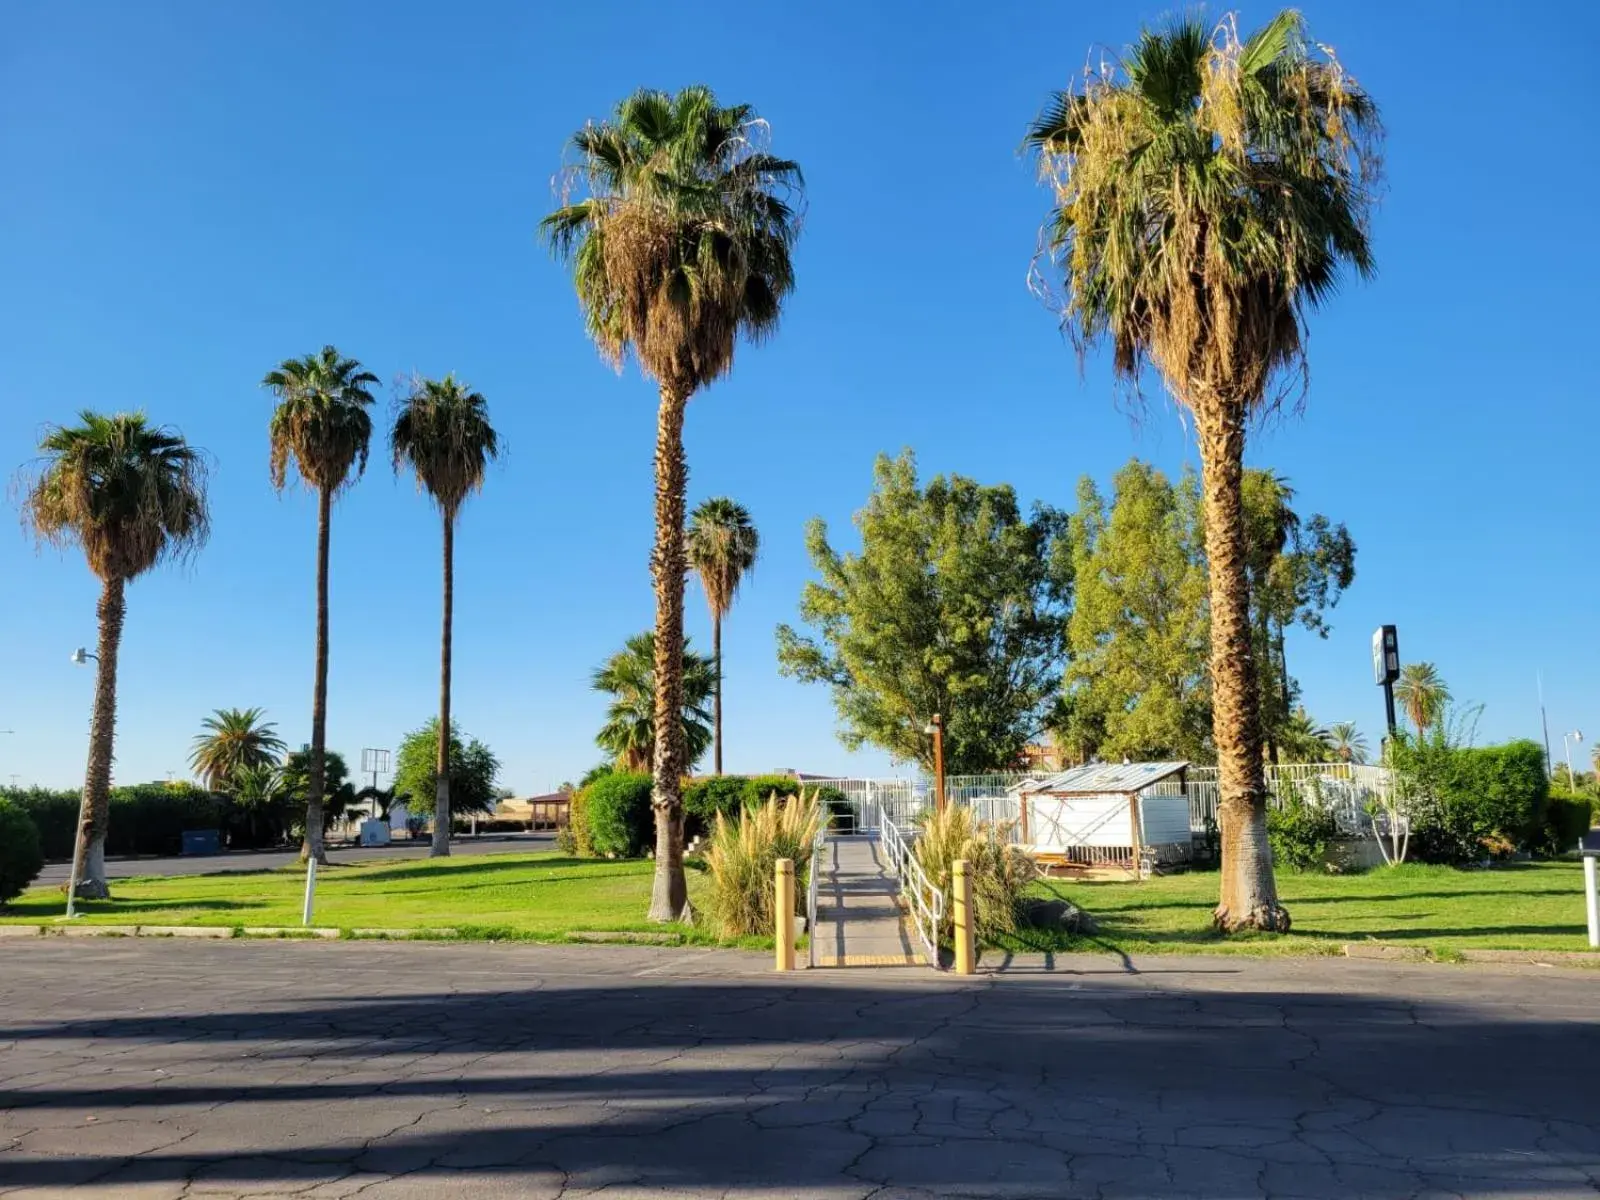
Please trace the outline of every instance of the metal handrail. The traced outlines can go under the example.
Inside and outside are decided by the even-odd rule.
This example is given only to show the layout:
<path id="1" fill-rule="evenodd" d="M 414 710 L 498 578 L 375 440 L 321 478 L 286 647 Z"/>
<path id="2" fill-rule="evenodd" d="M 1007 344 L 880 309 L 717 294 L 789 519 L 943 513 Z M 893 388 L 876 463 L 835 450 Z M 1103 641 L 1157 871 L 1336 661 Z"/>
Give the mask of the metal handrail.
<path id="1" fill-rule="evenodd" d="M 820 856 L 827 837 L 827 826 L 825 822 L 819 828 L 813 842 L 810 858 L 807 905 L 808 967 L 816 967 L 817 921 Z"/>
<path id="2" fill-rule="evenodd" d="M 900 829 L 886 813 L 879 813 L 879 826 L 882 844 L 900 881 L 902 894 L 906 897 L 913 924 L 923 946 L 927 963 L 935 969 L 939 968 L 938 934 L 944 913 L 945 897 L 942 891 L 931 884 L 915 857 L 911 846 Z"/>

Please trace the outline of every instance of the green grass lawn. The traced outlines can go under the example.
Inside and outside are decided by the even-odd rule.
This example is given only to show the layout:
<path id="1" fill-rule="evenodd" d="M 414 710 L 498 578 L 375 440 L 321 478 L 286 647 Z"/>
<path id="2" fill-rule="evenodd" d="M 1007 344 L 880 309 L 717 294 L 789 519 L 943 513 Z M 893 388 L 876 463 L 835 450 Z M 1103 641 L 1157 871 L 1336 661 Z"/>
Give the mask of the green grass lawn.
<path id="1" fill-rule="evenodd" d="M 1442 959 L 1462 950 L 1588 950 L 1581 866 L 1571 862 L 1529 862 L 1470 870 L 1410 864 L 1352 875 L 1279 873 L 1278 885 L 1293 922 L 1291 934 L 1219 937 L 1209 924 L 1219 882 L 1216 872 L 1195 872 L 1136 882 L 1095 882 L 1054 879 L 1036 882 L 1034 894 L 1067 898 L 1094 915 L 1100 930 L 1091 937 L 1076 937 L 1055 931 L 1028 930 L 1007 941 L 1006 948 L 1021 950 L 1118 950 L 1129 952 L 1337 953 L 1342 944 L 1371 940 L 1423 947 Z"/>
<path id="2" fill-rule="evenodd" d="M 516 937 L 558 941 L 574 931 L 662 931 L 644 920 L 650 896 L 654 862 L 574 859 L 547 852 L 425 860 L 390 860 L 323 868 L 319 871 L 313 924 L 342 929 L 453 929 L 469 937 Z M 293 867 L 270 871 L 112 880 L 113 901 L 79 903 L 86 922 L 121 925 L 299 927 L 302 913 L 304 869 Z M 48 924 L 64 914 L 63 890 L 36 887 L 0 911 L 0 922 Z M 716 937 L 702 927 L 682 930 L 686 942 L 715 943 Z M 703 873 L 689 869 L 690 900 L 696 896 Z"/>

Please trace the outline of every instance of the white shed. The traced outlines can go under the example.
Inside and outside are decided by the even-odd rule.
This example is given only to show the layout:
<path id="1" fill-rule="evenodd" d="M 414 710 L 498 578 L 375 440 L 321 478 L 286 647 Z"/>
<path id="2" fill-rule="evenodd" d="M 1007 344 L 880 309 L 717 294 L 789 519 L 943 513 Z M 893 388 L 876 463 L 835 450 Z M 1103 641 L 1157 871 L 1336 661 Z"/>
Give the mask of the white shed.
<path id="1" fill-rule="evenodd" d="M 1137 871 L 1144 865 L 1188 860 L 1192 853 L 1185 761 L 1129 764 L 1088 764 L 1043 780 L 1031 780 L 1015 786 L 1021 843 L 1041 864 L 1114 865 Z"/>

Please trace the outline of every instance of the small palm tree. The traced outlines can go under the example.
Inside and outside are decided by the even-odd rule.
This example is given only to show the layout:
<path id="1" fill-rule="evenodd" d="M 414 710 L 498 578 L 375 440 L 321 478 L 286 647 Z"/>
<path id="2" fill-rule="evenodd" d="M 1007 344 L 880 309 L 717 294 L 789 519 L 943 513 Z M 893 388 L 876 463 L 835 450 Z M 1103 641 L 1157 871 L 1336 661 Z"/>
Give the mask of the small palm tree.
<path id="1" fill-rule="evenodd" d="M 196 736 L 190 759 L 191 766 L 208 789 L 221 792 L 243 769 L 276 768 L 287 748 L 285 742 L 277 736 L 275 724 L 264 721 L 264 710 L 260 708 L 220 709 L 202 722 L 203 732 Z"/>
<path id="2" fill-rule="evenodd" d="M 453 593 L 454 581 L 453 554 L 455 522 L 467 497 L 481 488 L 489 461 L 498 456 L 498 436 L 489 422 L 485 399 L 448 374 L 443 380 L 417 380 L 399 410 L 390 436 L 395 470 L 408 467 L 439 508 L 443 522 L 443 607 L 440 672 L 440 713 L 438 726 L 434 820 L 430 856 L 448 856 L 450 849 L 450 761 Z"/>
<path id="3" fill-rule="evenodd" d="M 698 574 L 709 605 L 712 621 L 712 656 L 715 668 L 713 769 L 718 776 L 723 773 L 722 703 L 723 687 L 722 623 L 730 609 L 741 582 L 752 569 L 759 553 L 759 536 L 746 509 L 729 498 L 719 497 L 703 501 L 690 516 L 687 537 L 688 562 Z"/>
<path id="4" fill-rule="evenodd" d="M 270 475 L 274 487 L 281 491 L 286 486 L 288 465 L 292 459 L 302 480 L 318 494 L 318 524 L 315 677 L 306 794 L 308 808 L 302 860 L 313 856 L 325 863 L 323 844 L 326 755 L 326 709 L 329 648 L 328 619 L 329 549 L 332 499 L 365 471 L 373 422 L 369 413 L 377 377 L 329 345 L 319 353 L 285 361 L 265 376 L 262 383 L 279 401 L 270 422 Z"/>
<path id="5" fill-rule="evenodd" d="M 125 585 L 166 558 L 187 556 L 204 544 L 209 528 L 204 456 L 173 430 L 151 425 L 143 413 L 99 414 L 85 410 L 77 426 L 50 426 L 40 444 L 42 459 L 37 471 L 24 480 L 24 519 L 42 541 L 80 546 L 91 570 L 101 581 L 96 685 L 79 832 L 74 847 L 76 895 L 91 898 L 109 897 L 104 861 L 116 713 L 118 656 L 125 614 Z"/>
<path id="6" fill-rule="evenodd" d="M 1296 707 L 1280 730 L 1280 746 L 1291 762 L 1308 763 L 1325 762 L 1332 751 L 1329 746 L 1330 732 L 1318 725 L 1304 707 Z"/>
<path id="7" fill-rule="evenodd" d="M 605 662 L 593 675 L 593 689 L 612 695 L 605 722 L 595 741 L 612 756 L 620 769 L 635 772 L 649 770 L 656 755 L 655 686 L 655 636 L 650 631 L 629 638 L 624 648 Z M 684 685 L 678 730 L 686 747 L 685 766 L 689 770 L 711 744 L 712 732 L 706 705 L 713 693 L 715 677 L 711 660 L 692 651 L 685 641 L 682 665 Z"/>
<path id="8" fill-rule="evenodd" d="M 1044 237 L 1067 282 L 1061 317 L 1080 350 L 1109 339 L 1116 374 L 1134 384 L 1151 365 L 1193 420 L 1200 452 L 1210 590 L 1213 729 L 1220 773 L 1221 885 L 1215 920 L 1220 929 L 1287 929 L 1290 921 L 1277 896 L 1268 841 L 1259 690 L 1250 621 L 1242 488 L 1246 428 L 1252 415 L 1270 409 L 1305 362 L 1305 318 L 1334 291 L 1345 266 L 1364 276 L 1374 270 L 1367 230 L 1380 165 L 1376 107 L 1330 53 L 1310 39 L 1300 15 L 1288 9 L 1243 40 L 1230 17 L 1212 29 L 1189 17 L 1143 35 L 1114 65 L 1088 74 L 1079 89 L 1057 93 L 1028 134 L 1058 204 Z"/>
<path id="9" fill-rule="evenodd" d="M 1422 737 L 1442 719 L 1451 694 L 1434 664 L 1426 662 L 1404 664 L 1394 688 L 1394 696 L 1400 703 L 1417 734 Z"/>
<path id="10" fill-rule="evenodd" d="M 1343 721 L 1335 723 L 1328 728 L 1328 746 L 1337 761 L 1355 764 L 1364 764 L 1368 761 L 1369 749 L 1367 741 L 1354 722 Z"/>
<path id="11" fill-rule="evenodd" d="M 655 462 L 655 544 L 651 562 L 656 605 L 654 717 L 665 733 L 655 741 L 653 769 L 657 847 L 650 919 L 669 922 L 684 916 L 688 898 L 683 866 L 681 785 L 686 756 L 675 716 L 683 706 L 684 509 L 687 470 L 682 435 L 687 401 L 731 368 L 739 336 L 756 341 L 772 333 L 794 281 L 791 256 L 799 221 L 787 198 L 803 186 L 799 166 L 760 149 L 766 128 L 749 105 L 720 106 L 711 90 L 697 85 L 672 94 L 642 89 L 619 104 L 611 120 L 586 126 L 571 139 L 579 161 L 568 177 L 582 194 L 544 218 L 541 228 L 554 250 L 570 263 L 588 332 L 605 358 L 620 367 L 629 352 L 660 389 Z"/>
<path id="12" fill-rule="evenodd" d="M 282 767 L 276 762 L 262 762 L 256 765 L 240 766 L 227 779 L 227 788 L 233 804 L 247 815 L 250 832 L 250 846 L 261 846 L 260 825 L 263 820 L 270 821 L 269 828 L 274 830 L 274 843 L 281 832 L 279 807 L 285 796 L 285 777 Z"/>

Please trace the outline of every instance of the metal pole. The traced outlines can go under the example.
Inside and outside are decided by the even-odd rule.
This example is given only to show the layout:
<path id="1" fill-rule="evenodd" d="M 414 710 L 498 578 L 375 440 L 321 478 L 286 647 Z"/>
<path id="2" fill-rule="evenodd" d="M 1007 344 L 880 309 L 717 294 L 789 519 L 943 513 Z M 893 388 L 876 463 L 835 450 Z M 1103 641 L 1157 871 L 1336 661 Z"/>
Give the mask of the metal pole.
<path id="1" fill-rule="evenodd" d="M 303 915 L 303 926 L 310 926 L 312 920 L 317 869 L 317 857 L 313 854 L 308 860 L 306 883 L 304 896 Z"/>
<path id="2" fill-rule="evenodd" d="M 795 967 L 794 928 L 794 864 L 792 859 L 780 859 L 776 861 L 775 876 L 774 930 L 775 936 L 775 970 L 780 972 L 793 971 Z"/>
<path id="3" fill-rule="evenodd" d="M 69 919 L 75 918 L 77 914 L 75 904 L 76 891 L 81 875 L 83 849 L 86 838 L 86 825 L 89 819 L 87 788 L 86 785 L 80 799 L 80 807 L 77 826 L 74 837 L 72 862 L 69 877 L 66 911 L 65 915 Z"/>
<path id="4" fill-rule="evenodd" d="M 1396 713 L 1394 701 L 1392 681 L 1386 681 L 1383 686 L 1386 711 L 1386 718 L 1389 735 L 1392 739 L 1397 729 Z"/>
<path id="5" fill-rule="evenodd" d="M 955 944 L 955 972 L 960 975 L 972 975 L 975 969 L 973 913 L 968 860 L 962 859 L 953 863 L 953 917 Z"/>
<path id="6" fill-rule="evenodd" d="M 935 713 L 932 719 L 934 730 L 935 776 L 935 806 L 938 813 L 943 813 L 946 805 L 945 772 L 944 768 L 942 720 L 940 714 Z"/>
<path id="7" fill-rule="evenodd" d="M 1571 749 L 1569 739 L 1570 735 L 1564 734 L 1563 739 L 1564 750 L 1569 777 L 1569 791 L 1576 792 L 1575 778 L 1572 765 L 1571 754 Z"/>
<path id="8" fill-rule="evenodd" d="M 1588 942 L 1591 948 L 1600 948 L 1600 897 L 1597 897 L 1596 884 L 1596 856 L 1587 853 L 1583 859 L 1584 881 L 1586 904 Z"/>

